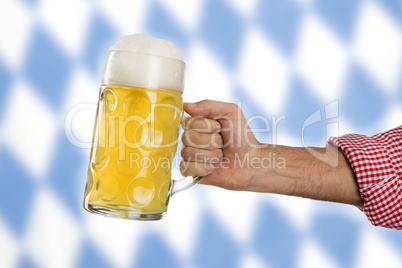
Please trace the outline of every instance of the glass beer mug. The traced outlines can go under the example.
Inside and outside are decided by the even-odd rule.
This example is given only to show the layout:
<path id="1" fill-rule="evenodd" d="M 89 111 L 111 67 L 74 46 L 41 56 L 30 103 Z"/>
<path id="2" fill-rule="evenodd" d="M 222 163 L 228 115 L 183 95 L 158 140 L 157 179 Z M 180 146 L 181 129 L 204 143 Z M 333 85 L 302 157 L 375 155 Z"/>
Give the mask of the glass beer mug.
<path id="1" fill-rule="evenodd" d="M 108 52 L 103 70 L 89 166 L 84 198 L 84 208 L 92 213 L 113 217 L 140 220 L 159 220 L 165 216 L 169 200 L 174 193 L 189 188 L 201 178 L 188 177 L 180 180 L 171 180 L 171 170 L 174 156 L 176 152 L 183 104 L 182 99 L 185 65 L 181 57 L 181 51 L 170 42 L 143 35 L 133 35 L 121 38 Z"/>

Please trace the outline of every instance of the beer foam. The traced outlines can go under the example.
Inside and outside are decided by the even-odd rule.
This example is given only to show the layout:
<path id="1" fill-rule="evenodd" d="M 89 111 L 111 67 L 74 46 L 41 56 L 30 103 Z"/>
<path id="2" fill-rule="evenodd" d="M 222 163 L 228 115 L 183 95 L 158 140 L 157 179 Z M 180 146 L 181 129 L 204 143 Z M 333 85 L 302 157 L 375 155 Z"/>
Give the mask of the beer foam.
<path id="1" fill-rule="evenodd" d="M 106 58 L 102 75 L 102 85 L 116 85 L 142 87 L 153 89 L 161 89 L 172 90 L 182 92 L 184 85 L 184 74 L 185 66 L 182 56 L 181 49 L 177 47 L 171 42 L 166 40 L 154 38 L 150 36 L 141 34 L 137 34 L 122 37 L 110 48 Z"/>
<path id="2" fill-rule="evenodd" d="M 162 39 L 154 38 L 150 36 L 142 34 L 135 34 L 121 37 L 116 44 L 111 47 L 110 50 L 122 51 L 139 52 L 174 59 L 179 60 L 183 60 L 182 56 L 181 49 L 177 47 L 171 42 L 167 40 Z"/>

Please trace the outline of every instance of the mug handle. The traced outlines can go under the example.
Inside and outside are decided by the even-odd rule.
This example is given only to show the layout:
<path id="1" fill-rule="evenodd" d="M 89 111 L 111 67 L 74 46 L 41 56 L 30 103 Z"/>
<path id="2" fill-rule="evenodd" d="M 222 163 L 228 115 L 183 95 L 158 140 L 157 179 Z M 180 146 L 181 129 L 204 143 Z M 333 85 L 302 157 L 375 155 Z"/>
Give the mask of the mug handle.
<path id="1" fill-rule="evenodd" d="M 202 177 L 200 176 L 193 177 L 189 176 L 191 177 L 186 177 L 182 179 L 178 180 L 172 180 L 172 187 L 171 194 L 169 195 L 173 196 L 176 193 L 187 189 L 191 187 L 197 183 Z"/>
<path id="2" fill-rule="evenodd" d="M 198 183 L 198 181 L 203 177 L 201 176 L 197 176 L 193 177 L 189 176 L 178 180 L 172 180 L 172 186 L 170 196 L 172 196 L 176 193 L 187 189 L 193 186 Z M 185 113 L 183 109 L 181 119 L 181 123 L 185 120 L 190 117 L 190 116 Z"/>

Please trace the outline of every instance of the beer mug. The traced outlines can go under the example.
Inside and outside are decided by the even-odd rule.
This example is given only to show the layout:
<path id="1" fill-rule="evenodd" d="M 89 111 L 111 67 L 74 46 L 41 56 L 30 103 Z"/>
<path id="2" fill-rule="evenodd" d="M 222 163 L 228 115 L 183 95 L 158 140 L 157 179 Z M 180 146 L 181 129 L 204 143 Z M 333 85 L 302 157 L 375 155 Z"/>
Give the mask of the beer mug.
<path id="1" fill-rule="evenodd" d="M 112 217 L 139 220 L 159 220 L 166 215 L 169 198 L 177 192 L 189 188 L 201 178 L 188 177 L 180 180 L 171 180 L 171 172 L 174 156 L 176 152 L 183 104 L 182 99 L 185 65 L 181 57 L 181 51 L 170 42 L 143 35 L 134 35 L 121 38 L 108 52 L 104 66 L 98 104 L 87 180 L 84 197 L 84 208 L 89 212 Z"/>

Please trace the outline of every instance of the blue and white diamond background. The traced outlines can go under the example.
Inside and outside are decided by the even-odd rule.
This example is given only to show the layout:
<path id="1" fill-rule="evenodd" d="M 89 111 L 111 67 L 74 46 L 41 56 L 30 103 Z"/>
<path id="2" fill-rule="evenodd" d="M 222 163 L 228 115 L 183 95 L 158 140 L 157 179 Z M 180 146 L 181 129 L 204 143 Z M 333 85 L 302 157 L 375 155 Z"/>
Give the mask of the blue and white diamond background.
<path id="1" fill-rule="evenodd" d="M 200 185 L 172 197 L 167 218 L 158 222 L 140 222 L 116 220 L 92 215 L 84 211 L 81 205 L 90 150 L 75 147 L 66 138 L 64 120 L 67 112 L 78 103 L 97 103 L 102 65 L 108 48 L 123 34 L 142 33 L 171 40 L 182 49 L 187 66 L 185 101 L 196 101 L 206 98 L 241 103 L 246 116 L 263 115 L 269 120 L 270 133 L 257 133 L 261 141 L 298 146 L 302 145 L 302 125 L 311 114 L 322 110 L 322 120 L 307 127 L 304 132 L 304 144 L 324 146 L 328 136 L 327 125 L 335 125 L 335 136 L 353 132 L 371 135 L 401 125 L 402 111 L 402 3 L 398 0 L 200 0 L 104 1 L 0 0 L 0 267 L 303 267 L 402 267 L 402 232 L 372 227 L 360 211 L 350 206 L 275 195 L 235 192 Z M 75 115 L 68 126 L 79 141 L 91 141 L 95 111 L 87 109 Z M 326 105 L 336 103 L 336 119 L 324 115 Z M 281 116 L 286 116 L 273 130 L 273 120 Z M 255 128 L 267 127 L 262 121 L 255 122 Z M 180 178 L 176 168 L 173 176 Z"/>

